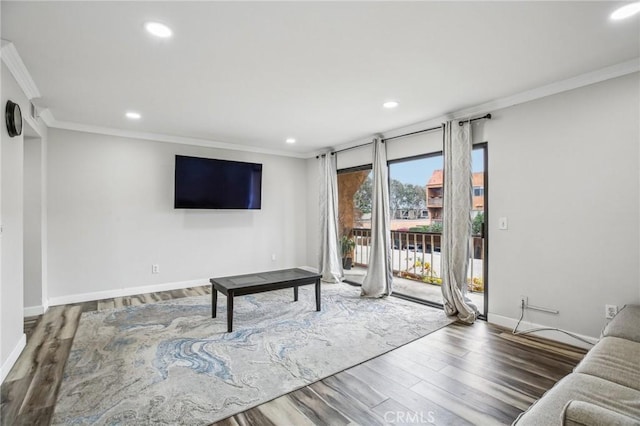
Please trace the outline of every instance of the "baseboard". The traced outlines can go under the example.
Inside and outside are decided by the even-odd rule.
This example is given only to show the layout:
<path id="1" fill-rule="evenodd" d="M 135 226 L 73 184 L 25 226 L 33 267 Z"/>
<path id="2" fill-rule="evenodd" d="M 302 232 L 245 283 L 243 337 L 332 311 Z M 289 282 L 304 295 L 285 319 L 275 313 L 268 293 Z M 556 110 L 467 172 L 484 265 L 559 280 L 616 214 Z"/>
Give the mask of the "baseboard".
<path id="1" fill-rule="evenodd" d="M 588 344 L 561 332 L 553 330 L 529 333 L 532 335 L 583 348 L 590 349 L 592 346 Z M 489 313 L 487 320 L 490 323 L 511 329 L 515 327 L 518 321 L 517 319 Z M 518 331 L 523 331 L 531 329 L 549 327 L 544 325 L 523 321 L 522 321 L 518 327 Z M 589 336 L 582 335 L 577 333 L 571 332 L 573 334 L 578 336 L 594 344 L 600 339 Z"/>
<path id="2" fill-rule="evenodd" d="M 24 307 L 23 311 L 23 315 L 25 318 L 30 317 L 36 316 L 44 314 L 45 311 L 46 313 L 46 309 L 44 305 L 40 305 L 36 306 Z"/>
<path id="3" fill-rule="evenodd" d="M 26 334 L 23 333 L 17 344 L 14 348 L 5 362 L 0 367 L 0 383 L 3 383 L 6 377 L 22 352 L 26 345 Z"/>
<path id="4" fill-rule="evenodd" d="M 48 306 L 54 306 L 98 300 L 119 297 L 156 292 L 181 289 L 185 288 L 205 285 L 209 285 L 209 278 L 203 278 L 203 279 L 150 285 L 110 290 L 53 297 L 49 299 Z"/>

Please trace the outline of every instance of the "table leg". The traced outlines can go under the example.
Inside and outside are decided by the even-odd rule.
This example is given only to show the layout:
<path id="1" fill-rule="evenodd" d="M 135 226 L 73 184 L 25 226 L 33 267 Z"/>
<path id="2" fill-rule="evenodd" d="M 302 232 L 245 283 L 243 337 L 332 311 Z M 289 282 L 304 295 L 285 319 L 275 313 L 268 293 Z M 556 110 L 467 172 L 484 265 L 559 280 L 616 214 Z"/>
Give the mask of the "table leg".
<path id="1" fill-rule="evenodd" d="M 316 306 L 316 310 L 319 311 L 321 310 L 321 282 L 319 278 L 316 282 L 315 286 Z"/>
<path id="2" fill-rule="evenodd" d="M 294 286 L 294 301 L 298 301 L 298 286 Z"/>
<path id="3" fill-rule="evenodd" d="M 212 318 L 216 318 L 217 312 L 217 291 L 212 285 L 211 293 L 212 291 Z"/>
<path id="4" fill-rule="evenodd" d="M 228 328 L 228 332 L 232 332 L 233 314 L 233 292 L 229 291 L 227 297 L 227 316 Z"/>

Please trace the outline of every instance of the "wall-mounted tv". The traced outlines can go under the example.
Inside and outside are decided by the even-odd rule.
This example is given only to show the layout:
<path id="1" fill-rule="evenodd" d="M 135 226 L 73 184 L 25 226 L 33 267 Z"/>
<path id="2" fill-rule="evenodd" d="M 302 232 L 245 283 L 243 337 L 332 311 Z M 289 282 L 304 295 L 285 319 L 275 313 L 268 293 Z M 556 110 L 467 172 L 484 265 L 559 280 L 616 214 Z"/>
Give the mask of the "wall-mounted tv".
<path id="1" fill-rule="evenodd" d="M 175 160 L 175 187 L 174 208 L 197 209 L 261 209 L 261 196 L 262 164 L 232 161 L 176 155 Z"/>

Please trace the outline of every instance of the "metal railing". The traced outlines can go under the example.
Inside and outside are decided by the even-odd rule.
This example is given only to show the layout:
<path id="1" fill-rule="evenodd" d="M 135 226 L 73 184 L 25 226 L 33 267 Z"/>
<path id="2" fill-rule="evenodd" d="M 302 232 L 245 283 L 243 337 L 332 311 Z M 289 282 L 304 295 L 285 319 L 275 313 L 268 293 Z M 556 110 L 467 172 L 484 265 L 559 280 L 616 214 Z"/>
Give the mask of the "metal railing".
<path id="1" fill-rule="evenodd" d="M 432 197 L 427 199 L 427 206 L 430 207 L 442 207 L 443 205 L 443 198 L 441 197 Z"/>
<path id="2" fill-rule="evenodd" d="M 409 231 L 391 231 L 392 261 L 392 267 L 394 275 L 413 280 L 434 284 L 441 284 L 441 257 L 440 253 L 441 241 L 441 233 Z M 482 268 L 484 253 L 484 239 L 479 236 L 471 236 L 470 241 L 471 252 L 468 279 L 471 288 L 478 292 L 483 286 Z M 371 230 L 367 228 L 353 228 L 352 233 L 356 244 L 353 262 L 356 266 L 367 267 L 371 245 Z"/>

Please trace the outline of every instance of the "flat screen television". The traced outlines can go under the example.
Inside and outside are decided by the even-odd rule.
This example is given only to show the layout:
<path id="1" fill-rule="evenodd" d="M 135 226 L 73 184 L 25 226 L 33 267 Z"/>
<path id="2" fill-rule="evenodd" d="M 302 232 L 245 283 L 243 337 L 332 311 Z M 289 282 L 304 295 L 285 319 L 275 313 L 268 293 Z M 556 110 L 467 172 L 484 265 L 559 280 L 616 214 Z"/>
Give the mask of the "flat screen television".
<path id="1" fill-rule="evenodd" d="M 174 208 L 195 209 L 261 209 L 261 196 L 262 164 L 175 155 L 175 187 Z"/>

